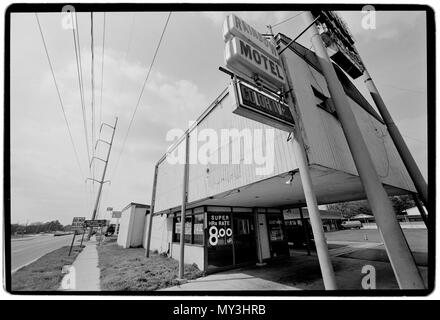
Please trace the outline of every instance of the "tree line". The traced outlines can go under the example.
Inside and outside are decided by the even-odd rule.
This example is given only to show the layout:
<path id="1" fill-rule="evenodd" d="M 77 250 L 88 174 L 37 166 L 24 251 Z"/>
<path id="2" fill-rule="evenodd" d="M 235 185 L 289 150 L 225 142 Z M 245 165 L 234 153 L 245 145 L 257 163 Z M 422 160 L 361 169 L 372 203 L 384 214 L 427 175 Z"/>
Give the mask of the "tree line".
<path id="1" fill-rule="evenodd" d="M 11 224 L 11 235 L 18 234 L 35 234 L 39 233 L 44 232 L 67 231 L 70 229 L 70 225 L 64 226 L 57 220 L 46 222 L 45 223 L 41 222 L 36 222 L 28 224 Z"/>
<path id="2" fill-rule="evenodd" d="M 373 215 L 373 214 L 367 200 L 361 200 L 359 201 L 353 201 L 349 202 L 337 203 L 327 205 L 328 210 L 335 211 L 341 214 L 345 218 L 350 218 L 356 215 L 361 214 Z M 400 196 L 394 196 L 390 197 L 396 215 L 403 215 L 405 210 L 410 208 L 415 207 L 415 203 L 410 195 L 402 195 Z"/>

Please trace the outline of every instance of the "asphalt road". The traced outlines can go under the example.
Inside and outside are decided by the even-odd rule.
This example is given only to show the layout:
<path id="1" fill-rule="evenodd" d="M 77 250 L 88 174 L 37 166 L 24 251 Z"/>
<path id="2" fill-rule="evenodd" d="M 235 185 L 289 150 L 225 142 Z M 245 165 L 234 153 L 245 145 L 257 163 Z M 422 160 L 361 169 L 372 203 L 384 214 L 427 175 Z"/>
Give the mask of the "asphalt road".
<path id="1" fill-rule="evenodd" d="M 19 239 L 15 239 L 11 241 L 11 271 L 13 272 L 22 267 L 30 263 L 44 255 L 63 246 L 70 245 L 73 235 L 59 236 L 55 237 L 52 235 L 39 235 L 34 237 Z"/>

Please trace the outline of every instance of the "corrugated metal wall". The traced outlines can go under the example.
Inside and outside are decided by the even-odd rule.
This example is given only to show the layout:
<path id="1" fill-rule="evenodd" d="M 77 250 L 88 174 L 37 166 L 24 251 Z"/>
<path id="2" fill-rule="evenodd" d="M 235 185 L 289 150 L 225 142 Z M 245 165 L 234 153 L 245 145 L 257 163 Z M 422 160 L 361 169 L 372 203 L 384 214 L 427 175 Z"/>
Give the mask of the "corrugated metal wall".
<path id="1" fill-rule="evenodd" d="M 211 156 L 220 159 L 219 155 L 230 148 L 230 144 L 222 144 L 220 138 L 222 129 L 251 129 L 273 129 L 275 154 L 273 174 L 262 176 L 256 174 L 256 164 L 244 164 L 245 156 L 242 152 L 240 164 L 191 164 L 189 170 L 189 180 L 188 201 L 193 202 L 273 176 L 297 169 L 291 142 L 287 142 L 287 133 L 252 120 L 233 114 L 234 103 L 232 95 L 226 94 L 210 112 L 201 120 L 196 129 L 190 132 L 190 141 L 194 142 L 199 133 L 205 129 L 211 129 L 218 133 L 218 150 Z M 310 163 L 358 175 L 340 124 L 334 116 L 316 106 L 316 100 L 312 90 L 311 85 L 329 97 L 324 77 L 293 52 L 286 51 L 298 107 L 300 113 L 301 125 Z M 383 182 L 407 190 L 414 191 L 414 187 L 384 125 L 363 109 L 348 97 L 378 172 Z M 159 166 L 156 202 L 156 212 L 181 205 L 182 193 L 183 165 L 170 165 L 166 159 Z M 199 147 L 205 143 L 200 141 Z M 184 140 L 180 143 L 184 146 Z M 265 140 L 262 146 L 265 148 Z"/>
<path id="2" fill-rule="evenodd" d="M 310 163 L 321 165 L 325 167 L 332 168 L 352 174 L 357 175 L 357 171 L 341 126 L 338 120 L 331 114 L 315 106 L 315 98 L 311 86 L 312 85 L 328 97 L 330 96 L 323 75 L 308 65 L 294 53 L 289 52 L 287 59 L 289 65 L 295 66 L 292 78 L 295 93 L 303 124 L 305 141 L 310 148 L 309 153 Z M 381 123 L 349 97 L 347 97 L 351 106 L 380 178 L 385 183 L 408 190 L 415 191 L 414 186 L 384 124 Z"/>

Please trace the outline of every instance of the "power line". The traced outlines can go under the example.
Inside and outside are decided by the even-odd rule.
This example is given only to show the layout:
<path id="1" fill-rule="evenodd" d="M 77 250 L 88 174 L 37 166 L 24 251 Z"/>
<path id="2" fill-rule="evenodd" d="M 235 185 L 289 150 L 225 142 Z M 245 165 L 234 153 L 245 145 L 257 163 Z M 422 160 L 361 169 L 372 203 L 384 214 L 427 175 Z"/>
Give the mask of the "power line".
<path id="1" fill-rule="evenodd" d="M 80 163 L 78 155 L 77 150 L 74 143 L 70 127 L 65 111 L 64 106 L 56 79 L 55 75 L 47 47 L 44 37 L 41 25 L 37 13 L 35 13 L 36 20 L 39 28 L 40 33 L 44 47 L 46 55 L 50 68 L 52 76 L 56 89 L 60 104 L 69 135 L 70 139 L 75 155 L 76 161 L 82 177 L 84 177 L 84 176 Z"/>
<path id="2" fill-rule="evenodd" d="M 379 83 L 380 85 L 390 87 L 398 90 L 410 92 L 420 94 L 426 94 L 426 91 L 418 90 L 409 89 L 405 88 L 401 88 L 393 85 L 383 83 Z"/>
<path id="3" fill-rule="evenodd" d="M 73 36 L 75 51 L 76 60 L 78 77 L 79 86 L 81 101 L 82 114 L 85 137 L 86 146 L 88 159 L 88 167 L 91 161 L 90 152 L 90 148 L 88 140 L 87 120 L 85 106 L 84 92 L 84 88 L 82 74 L 82 68 L 81 53 L 79 36 L 79 32 L 77 20 L 77 14 L 75 11 L 75 27 L 71 30 L 73 30 Z M 76 34 L 75 32 L 76 29 Z"/>
<path id="4" fill-rule="evenodd" d="M 273 28 L 282 24 L 295 18 L 304 13 L 306 12 L 304 11 L 302 12 L 300 12 L 300 13 L 293 16 L 284 20 L 273 25 L 272 24 L 272 28 Z"/>
<path id="5" fill-rule="evenodd" d="M 415 138 L 407 136 L 402 134 L 402 136 L 403 136 L 405 137 L 413 140 L 424 144 L 425 144 L 426 146 L 427 142 L 420 139 Z"/>
<path id="6" fill-rule="evenodd" d="M 91 96 L 91 114 L 92 112 L 91 120 L 91 124 L 92 146 L 92 157 L 96 156 L 95 155 L 95 147 L 94 149 L 95 141 L 95 99 L 94 78 L 94 34 L 93 29 L 94 25 L 93 20 L 93 12 L 91 12 L 90 15 L 90 21 L 91 43 Z M 93 163 L 92 172 L 92 178 L 94 179 L 95 177 L 95 163 Z M 94 185 L 94 180 L 92 184 Z"/>
<path id="7" fill-rule="evenodd" d="M 99 125 L 102 121 L 102 102 L 103 88 L 104 64 L 104 60 L 105 54 L 104 56 L 105 50 L 105 39 L 106 19 L 106 12 L 104 12 L 103 15 L 103 32 L 102 51 L 101 70 L 101 77 L 100 96 L 100 110 Z"/>
<path id="8" fill-rule="evenodd" d="M 144 91 L 151 72 L 153 66 L 159 49 L 169 22 L 169 20 L 171 16 L 171 12 L 169 12 L 169 13 L 164 26 L 158 43 L 152 60 L 150 64 L 149 68 L 140 93 L 135 107 L 132 116 L 125 136 L 123 142 L 120 154 L 119 154 L 114 171 L 115 173 L 116 171 L 121 157 L 131 128 L 142 97 Z"/>

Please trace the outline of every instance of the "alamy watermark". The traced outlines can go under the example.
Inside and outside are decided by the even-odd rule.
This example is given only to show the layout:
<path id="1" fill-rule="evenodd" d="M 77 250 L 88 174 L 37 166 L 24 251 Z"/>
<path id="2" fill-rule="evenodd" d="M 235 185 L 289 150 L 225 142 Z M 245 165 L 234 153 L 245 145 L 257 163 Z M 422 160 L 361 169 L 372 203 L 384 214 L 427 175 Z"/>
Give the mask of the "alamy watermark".
<path id="1" fill-rule="evenodd" d="M 275 148 L 275 129 L 270 128 L 264 129 L 256 129 L 244 128 L 240 130 L 236 128 L 227 128 L 216 130 L 210 128 L 206 128 L 199 130 L 197 127 L 191 131 L 189 141 L 189 164 L 213 165 L 220 164 L 226 165 L 235 164 L 254 165 L 256 175 L 268 175 L 273 174 L 274 170 Z M 186 159 L 185 155 L 185 144 L 183 140 L 174 148 L 168 151 L 167 161 L 171 164 L 185 164 Z M 174 142 L 186 133 L 181 129 L 175 128 L 168 131 L 165 139 L 169 142 Z M 192 122 L 189 123 L 191 128 Z"/>
<path id="2" fill-rule="evenodd" d="M 75 10 L 74 6 L 70 5 L 64 5 L 62 9 L 62 15 L 61 22 L 62 28 L 67 30 L 71 30 L 76 28 L 76 17 Z"/>
<path id="3" fill-rule="evenodd" d="M 361 25 L 363 29 L 367 30 L 376 29 L 376 11 L 373 5 L 366 5 L 362 8 L 362 12 L 363 16 L 361 20 Z"/>
<path id="4" fill-rule="evenodd" d="M 363 289 L 368 290 L 372 289 L 376 289 L 376 270 L 374 266 L 370 265 L 364 265 L 362 268 L 361 273 L 366 275 L 362 277 L 362 279 L 361 284 Z"/>

